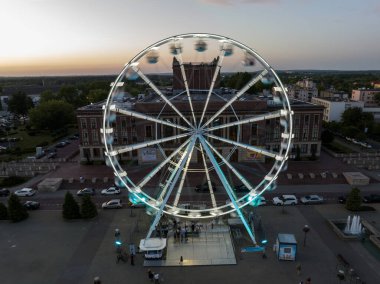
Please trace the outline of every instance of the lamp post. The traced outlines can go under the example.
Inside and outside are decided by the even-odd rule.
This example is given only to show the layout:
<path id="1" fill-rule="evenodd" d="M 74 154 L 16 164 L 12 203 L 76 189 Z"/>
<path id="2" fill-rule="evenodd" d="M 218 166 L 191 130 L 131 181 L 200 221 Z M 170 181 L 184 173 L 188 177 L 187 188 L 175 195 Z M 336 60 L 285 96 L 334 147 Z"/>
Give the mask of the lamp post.
<path id="1" fill-rule="evenodd" d="M 305 248 L 306 244 L 306 238 L 307 234 L 310 230 L 310 227 L 307 225 L 305 225 L 302 230 L 303 230 L 304 234 L 304 240 L 303 245 Z"/>

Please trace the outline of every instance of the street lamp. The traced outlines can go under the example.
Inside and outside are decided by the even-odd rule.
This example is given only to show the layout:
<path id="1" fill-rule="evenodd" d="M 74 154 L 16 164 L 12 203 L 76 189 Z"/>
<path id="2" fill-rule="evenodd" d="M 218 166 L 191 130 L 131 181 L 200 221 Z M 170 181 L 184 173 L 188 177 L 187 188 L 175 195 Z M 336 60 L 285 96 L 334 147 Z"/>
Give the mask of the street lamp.
<path id="1" fill-rule="evenodd" d="M 310 227 L 307 225 L 305 225 L 302 230 L 303 230 L 304 234 L 304 240 L 303 245 L 305 248 L 306 244 L 306 238 L 307 234 L 310 230 Z"/>

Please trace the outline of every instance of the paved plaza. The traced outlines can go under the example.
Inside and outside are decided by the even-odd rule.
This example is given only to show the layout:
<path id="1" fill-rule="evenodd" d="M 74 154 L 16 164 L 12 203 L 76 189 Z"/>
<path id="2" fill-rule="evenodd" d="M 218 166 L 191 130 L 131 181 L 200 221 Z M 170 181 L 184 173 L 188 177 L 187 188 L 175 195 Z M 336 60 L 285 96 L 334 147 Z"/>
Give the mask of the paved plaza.
<path id="1" fill-rule="evenodd" d="M 89 221 L 62 221 L 61 211 L 32 211 L 30 218 L 20 223 L 0 222 L 0 234 L 2 241 L 0 245 L 0 274 L 2 284 L 25 283 L 47 284 L 56 283 L 92 283 L 95 276 L 100 276 L 104 283 L 149 283 L 147 272 L 148 267 L 143 266 L 144 258 L 139 253 L 136 257 L 134 267 L 129 263 L 116 263 L 116 255 L 114 245 L 114 229 L 120 228 L 124 247 L 132 243 L 138 244 L 139 239 L 144 237 L 150 221 L 143 209 L 133 210 L 119 210 L 101 211 L 98 217 Z M 380 283 L 380 262 L 364 247 L 360 241 L 348 242 L 339 239 L 328 226 L 326 218 L 336 219 L 347 218 L 348 212 L 340 205 L 326 205 L 316 206 L 297 206 L 284 209 L 272 206 L 260 207 L 256 209 L 256 214 L 261 216 L 268 243 L 266 260 L 260 253 L 241 253 L 239 249 L 247 243 L 239 239 L 233 239 L 237 265 L 165 267 L 150 267 L 153 271 L 161 274 L 165 283 L 296 283 L 311 276 L 312 283 L 338 283 L 336 272 L 339 267 L 336 255 L 341 254 L 360 277 L 367 283 Z M 274 253 L 271 249 L 278 233 L 293 233 L 298 241 L 298 253 L 296 262 L 278 261 Z M 380 229 L 380 215 L 376 212 L 368 212 L 359 214 Z M 307 223 L 311 229 L 307 236 L 307 245 L 303 247 L 303 236 L 302 228 Z M 296 266 L 299 262 L 302 268 L 299 276 L 296 272 Z M 192 249 L 195 244 L 188 243 L 188 249 Z M 379 211 L 380 206 L 374 205 Z"/>

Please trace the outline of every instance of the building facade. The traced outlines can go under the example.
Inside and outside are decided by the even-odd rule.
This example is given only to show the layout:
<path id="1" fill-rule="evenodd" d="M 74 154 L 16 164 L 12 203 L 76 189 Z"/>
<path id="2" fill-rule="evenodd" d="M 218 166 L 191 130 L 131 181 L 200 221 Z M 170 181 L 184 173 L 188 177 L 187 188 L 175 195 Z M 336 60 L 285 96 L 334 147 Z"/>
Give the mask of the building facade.
<path id="1" fill-rule="evenodd" d="M 311 102 L 311 98 L 318 97 L 318 90 L 315 83 L 313 81 L 305 79 L 296 83 L 295 85 L 291 85 L 287 86 L 288 92 L 289 97 L 294 99 L 296 100 L 300 100 L 306 102 Z"/>
<path id="2" fill-rule="evenodd" d="M 297 146 L 301 151 L 301 156 L 320 155 L 321 140 L 320 142 L 323 107 L 297 101 L 292 101 L 291 107 L 294 112 L 294 140 L 292 154 L 295 155 Z M 113 125 L 114 131 L 113 145 L 117 147 L 181 134 L 181 130 L 128 116 L 124 115 L 118 115 Z M 281 134 L 281 128 L 279 119 L 273 119 L 242 125 L 239 130 L 237 126 L 216 130 L 211 134 L 274 151 L 280 150 Z M 79 108 L 77 114 L 80 137 L 80 153 L 81 161 L 104 161 L 104 148 L 101 140 L 100 129 L 102 125 L 102 103 L 98 103 Z M 234 106 L 234 111 L 225 111 L 212 125 L 222 124 L 273 111 L 280 108 L 269 99 L 261 99 L 256 96 L 251 96 L 243 101 L 235 101 Z M 170 108 L 164 108 L 164 102 L 159 102 L 152 96 L 147 96 L 144 100 L 136 101 L 117 102 L 117 107 L 126 108 L 155 117 L 160 113 L 160 119 L 180 124 L 182 119 Z M 157 162 L 163 159 L 163 151 L 167 155 L 176 149 L 186 139 L 182 138 L 161 144 L 162 149 L 151 147 L 121 154 L 121 160 L 137 160 L 139 164 Z M 233 145 L 213 139 L 212 142 L 215 148 L 225 157 L 230 155 L 230 160 L 236 162 L 265 161 L 265 156 L 243 149 L 232 150 Z M 188 111 L 188 104 L 184 93 L 171 102 L 183 113 L 188 120 L 193 119 Z M 208 111 L 205 116 L 205 121 L 225 104 L 225 100 L 215 98 L 210 101 Z M 192 95 L 194 110 L 201 110 L 204 104 L 205 94 Z M 196 149 L 192 157 L 192 162 L 201 162 L 201 153 Z M 201 113 L 195 112 L 196 120 L 200 119 Z M 227 100 L 232 94 L 224 94 Z"/>
<path id="3" fill-rule="evenodd" d="M 367 107 L 377 107 L 378 105 L 376 101 L 375 100 L 375 95 L 380 93 L 380 89 L 363 89 L 352 90 L 352 100 L 356 101 L 360 101 L 364 102 L 364 106 Z"/>
<path id="4" fill-rule="evenodd" d="M 313 104 L 322 106 L 324 107 L 323 114 L 323 121 L 330 122 L 334 121 L 339 122 L 344 111 L 349 108 L 353 108 L 357 107 L 363 109 L 364 105 L 364 102 L 358 101 L 346 100 L 342 100 L 331 98 L 333 99 L 321 98 L 313 98 L 312 101 Z"/>

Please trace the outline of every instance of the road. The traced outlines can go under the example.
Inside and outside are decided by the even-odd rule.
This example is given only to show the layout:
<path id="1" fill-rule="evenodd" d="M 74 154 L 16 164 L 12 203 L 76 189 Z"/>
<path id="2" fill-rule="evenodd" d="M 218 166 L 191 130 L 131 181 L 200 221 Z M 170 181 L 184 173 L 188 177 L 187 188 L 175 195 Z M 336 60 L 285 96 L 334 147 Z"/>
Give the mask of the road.
<path id="1" fill-rule="evenodd" d="M 283 194 L 293 194 L 299 197 L 310 194 L 317 194 L 323 196 L 325 203 L 337 203 L 337 197 L 343 195 L 347 195 L 352 187 L 347 184 L 337 184 L 333 185 L 287 185 L 279 186 L 276 190 L 267 192 L 263 195 L 267 200 L 268 204 L 271 205 L 271 199 L 275 196 Z M 38 192 L 34 197 L 21 197 L 21 201 L 32 200 L 40 202 L 41 206 L 40 210 L 61 210 L 64 199 L 64 196 L 68 190 L 70 191 L 80 203 L 81 197 L 76 196 L 76 189 L 72 190 L 61 189 L 55 192 Z M 201 203 L 212 204 L 208 192 L 203 192 L 199 193 L 194 191 L 194 188 L 190 187 L 184 187 L 183 189 L 180 203 Z M 124 208 L 128 208 L 128 192 L 125 190 L 119 195 L 101 196 L 100 190 L 96 190 L 96 194 L 92 198 L 96 205 L 100 208 L 102 203 L 109 200 L 117 198 L 123 200 Z M 360 188 L 363 195 L 374 193 L 379 193 L 380 184 L 371 184 Z M 228 197 L 226 193 L 219 187 L 215 194 L 217 203 L 224 204 Z M 146 192 L 154 197 L 157 193 L 155 188 L 148 188 Z M 0 202 L 7 203 L 7 197 L 0 197 Z M 238 196 L 242 196 L 243 193 L 239 193 Z M 170 198 L 168 202 L 172 201 Z"/>

